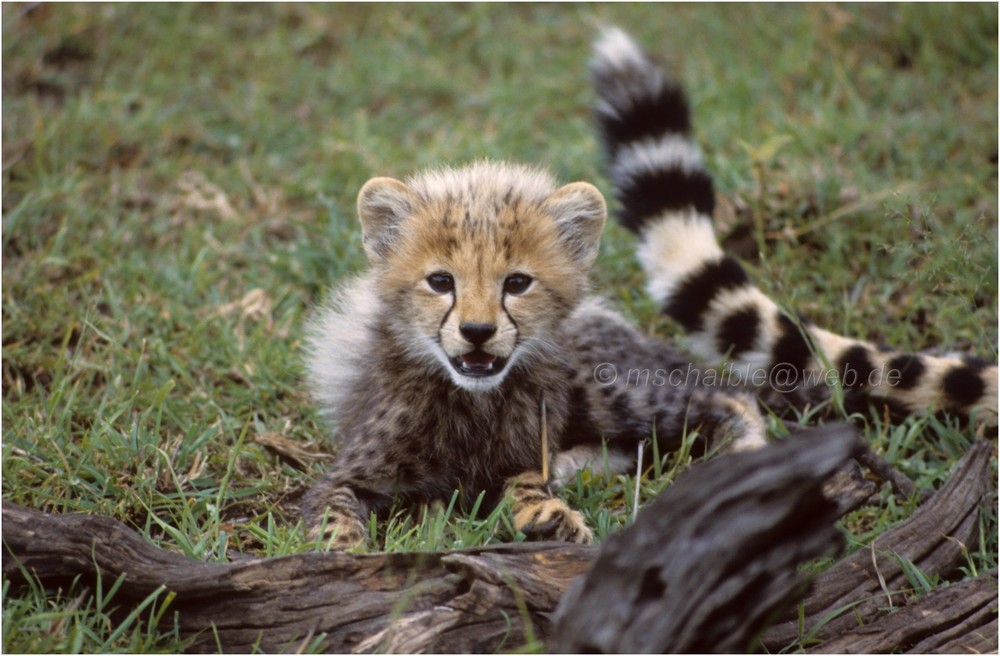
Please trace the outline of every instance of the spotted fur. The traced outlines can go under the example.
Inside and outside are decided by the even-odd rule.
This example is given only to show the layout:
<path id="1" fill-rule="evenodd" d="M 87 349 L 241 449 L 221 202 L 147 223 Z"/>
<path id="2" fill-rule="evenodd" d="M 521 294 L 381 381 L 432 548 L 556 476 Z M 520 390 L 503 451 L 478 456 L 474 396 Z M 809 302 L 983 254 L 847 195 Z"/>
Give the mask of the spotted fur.
<path id="1" fill-rule="evenodd" d="M 529 167 L 481 161 L 463 168 L 429 171 L 403 181 L 375 178 L 359 192 L 358 208 L 369 269 L 341 287 L 316 314 L 308 333 L 306 365 L 314 397 L 333 424 L 339 450 L 334 464 L 307 495 L 302 511 L 313 535 L 340 549 L 365 542 L 364 524 L 371 513 L 383 514 L 395 501 L 408 505 L 450 498 L 456 489 L 467 507 L 482 493 L 488 505 L 510 497 L 515 528 L 530 536 L 585 542 L 593 537 L 580 515 L 554 496 L 542 476 L 540 406 L 544 399 L 554 482 L 564 481 L 582 466 L 615 473 L 632 465 L 638 441 L 657 436 L 663 452 L 677 446 L 684 435 L 696 432 L 704 444 L 740 448 L 763 444 L 764 423 L 752 397 L 736 389 L 724 394 L 701 383 L 701 372 L 668 346 L 646 338 L 587 291 L 588 271 L 596 256 L 606 213 L 603 196 L 589 183 L 556 184 L 549 174 Z M 660 372 L 677 373 L 677 380 L 657 382 Z"/>
<path id="2" fill-rule="evenodd" d="M 620 208 L 619 221 L 639 236 L 638 257 L 647 273 L 649 294 L 689 333 L 691 351 L 712 362 L 730 361 L 737 369 L 761 374 L 747 379 L 758 383 L 765 400 L 778 405 L 811 402 L 828 398 L 834 379 L 841 382 L 849 404 L 877 402 L 898 415 L 942 411 L 992 426 L 997 425 L 997 365 L 970 358 L 932 356 L 879 347 L 824 330 L 805 319 L 788 314 L 755 286 L 741 265 L 719 247 L 711 221 L 715 199 L 710 175 L 692 135 L 688 104 L 683 91 L 622 30 L 610 29 L 596 42 L 591 74 L 599 97 L 595 112 Z"/>

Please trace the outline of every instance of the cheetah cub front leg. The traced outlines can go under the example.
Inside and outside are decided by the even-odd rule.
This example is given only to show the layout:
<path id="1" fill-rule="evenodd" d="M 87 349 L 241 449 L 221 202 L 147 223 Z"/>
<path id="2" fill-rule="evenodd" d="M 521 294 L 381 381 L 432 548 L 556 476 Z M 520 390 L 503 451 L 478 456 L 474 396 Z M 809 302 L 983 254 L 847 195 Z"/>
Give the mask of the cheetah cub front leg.
<path id="1" fill-rule="evenodd" d="M 323 495 L 322 503 L 317 505 L 317 494 L 313 493 L 307 501 L 326 509 L 321 513 L 316 510 L 306 513 L 308 530 L 307 536 L 310 541 L 320 541 L 331 550 L 344 550 L 367 546 L 367 529 L 361 518 L 360 505 L 353 491 L 347 487 L 338 487 Z"/>
<path id="2" fill-rule="evenodd" d="M 507 480 L 507 493 L 513 500 L 513 510 L 514 528 L 522 532 L 531 540 L 550 539 L 585 544 L 593 542 L 593 534 L 587 526 L 581 513 L 572 509 L 561 499 L 553 496 L 540 472 L 529 471 Z"/>

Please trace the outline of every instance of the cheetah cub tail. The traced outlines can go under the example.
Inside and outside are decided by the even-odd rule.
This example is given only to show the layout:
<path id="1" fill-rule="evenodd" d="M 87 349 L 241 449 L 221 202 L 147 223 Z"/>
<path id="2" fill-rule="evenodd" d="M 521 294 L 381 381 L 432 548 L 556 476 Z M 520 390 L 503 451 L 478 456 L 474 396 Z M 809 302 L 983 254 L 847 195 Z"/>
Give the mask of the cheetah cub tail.
<path id="1" fill-rule="evenodd" d="M 882 347 L 831 333 L 785 312 L 754 285 L 741 265 L 719 247 L 711 221 L 715 202 L 712 178 L 693 138 L 689 106 L 682 88 L 665 74 L 625 32 L 611 27 L 596 41 L 590 70 L 598 98 L 594 112 L 619 206 L 619 222 L 639 236 L 638 257 L 646 273 L 648 291 L 666 313 L 688 331 L 693 352 L 714 362 L 727 361 L 756 375 L 750 380 L 772 389 L 783 381 L 801 389 L 808 387 L 811 401 L 829 395 L 831 380 L 840 380 L 848 400 L 871 400 L 883 404 L 897 416 L 940 410 L 992 426 L 997 425 L 997 365 L 969 358 L 920 355 Z"/>

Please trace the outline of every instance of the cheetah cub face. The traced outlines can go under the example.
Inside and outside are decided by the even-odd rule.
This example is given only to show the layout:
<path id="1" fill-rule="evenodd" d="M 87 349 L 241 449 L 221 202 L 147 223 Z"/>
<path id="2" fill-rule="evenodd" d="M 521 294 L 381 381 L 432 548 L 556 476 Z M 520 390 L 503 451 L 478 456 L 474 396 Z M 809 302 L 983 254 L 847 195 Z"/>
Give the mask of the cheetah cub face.
<path id="1" fill-rule="evenodd" d="M 476 393 L 497 389 L 513 369 L 532 366 L 533 361 L 553 349 L 560 324 L 585 294 L 588 271 L 596 255 L 606 213 L 604 197 L 589 183 L 573 183 L 557 189 L 545 172 L 509 165 L 482 163 L 466 169 L 424 174 L 405 183 L 389 178 L 373 178 L 359 191 L 358 208 L 365 246 L 384 306 L 391 309 L 390 331 L 402 354 L 439 365 L 459 388 Z"/>

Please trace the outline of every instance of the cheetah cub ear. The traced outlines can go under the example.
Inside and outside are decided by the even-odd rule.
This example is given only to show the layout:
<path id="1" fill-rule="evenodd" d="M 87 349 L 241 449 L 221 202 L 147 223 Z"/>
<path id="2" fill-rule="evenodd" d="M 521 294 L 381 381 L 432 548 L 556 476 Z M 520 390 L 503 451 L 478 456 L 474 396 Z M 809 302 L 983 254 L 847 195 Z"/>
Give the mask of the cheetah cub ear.
<path id="1" fill-rule="evenodd" d="M 368 181 L 360 190 L 357 201 L 358 215 L 362 227 L 364 251 L 372 263 L 383 259 L 392 249 L 401 221 L 415 210 L 418 204 L 417 196 L 403 183 L 398 180 L 386 177 L 377 177 Z"/>
<path id="2" fill-rule="evenodd" d="M 574 260 L 583 267 L 588 268 L 592 265 L 598 253 L 600 238 L 606 219 L 606 204 L 602 195 L 593 185 L 583 182 L 574 182 L 562 187 L 546 200 L 542 208 L 556 220 L 560 237 Z"/>

